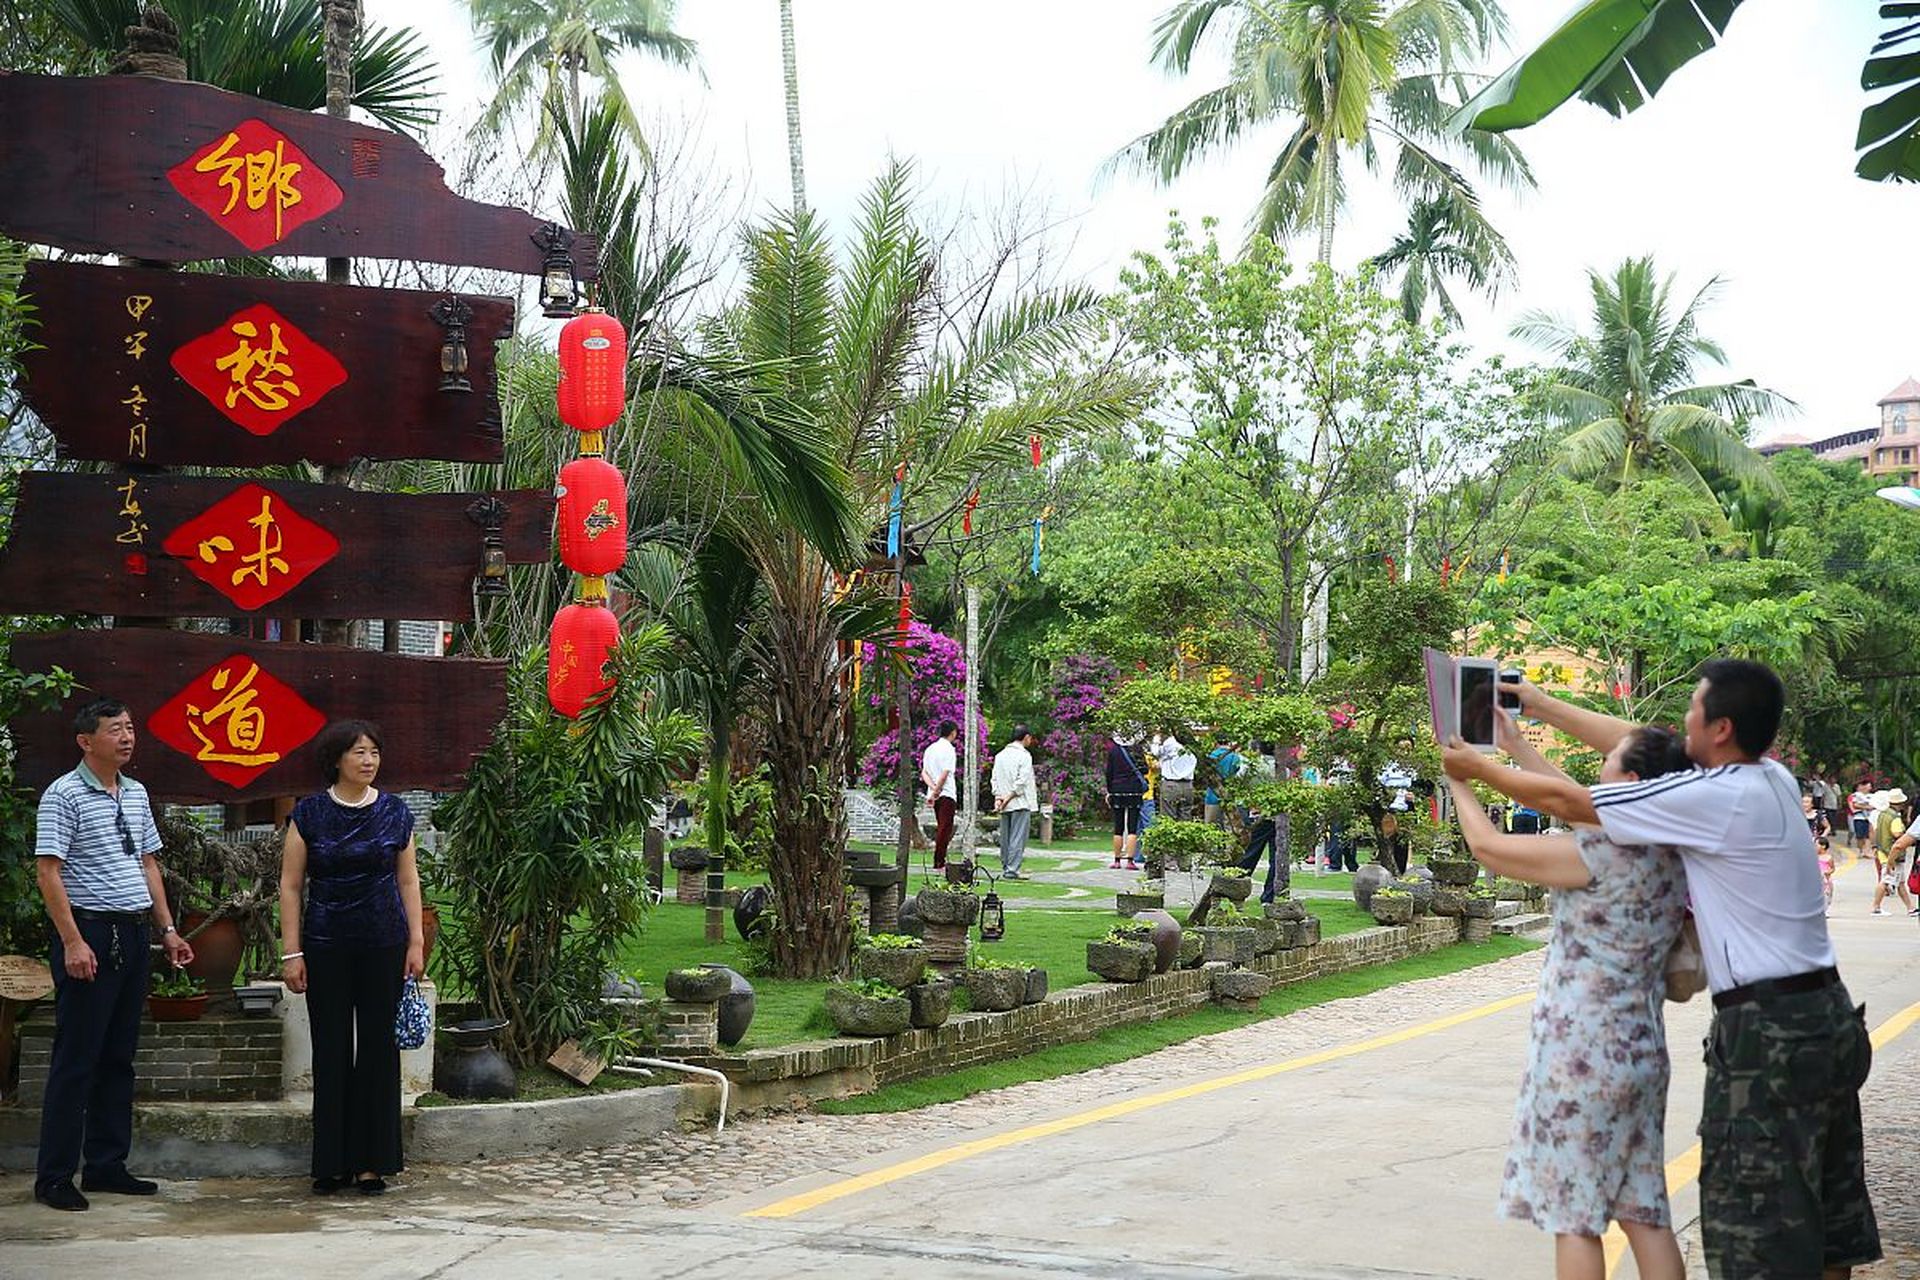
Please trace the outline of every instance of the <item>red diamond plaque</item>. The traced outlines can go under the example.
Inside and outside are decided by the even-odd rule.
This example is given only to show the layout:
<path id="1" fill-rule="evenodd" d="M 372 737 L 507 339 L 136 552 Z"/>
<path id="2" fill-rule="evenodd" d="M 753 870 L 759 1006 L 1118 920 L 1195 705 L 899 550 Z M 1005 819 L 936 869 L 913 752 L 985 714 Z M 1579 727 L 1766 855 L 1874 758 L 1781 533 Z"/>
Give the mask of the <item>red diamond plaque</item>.
<path id="1" fill-rule="evenodd" d="M 217 138 L 167 172 L 174 189 L 255 253 L 275 244 L 303 224 L 328 213 L 342 203 L 343 191 L 325 172 L 285 136 L 258 119 L 249 119 Z"/>
<path id="2" fill-rule="evenodd" d="M 283 497 L 258 484 L 248 482 L 167 536 L 162 549 L 242 609 L 258 610 L 285 594 L 336 555 L 341 543 L 328 530 L 297 513 Z"/>
<path id="3" fill-rule="evenodd" d="M 226 417 L 256 436 L 267 436 L 348 380 L 347 371 L 329 351 L 306 335 L 267 304 L 260 303 L 234 314 L 224 324 L 175 350 L 169 360 L 174 370 Z"/>
<path id="4" fill-rule="evenodd" d="M 243 788 L 290 756 L 313 737 L 325 723 L 325 717 L 286 684 L 272 676 L 244 654 L 235 654 L 205 671 L 149 718 L 148 729 L 155 737 L 196 761 L 209 776 L 236 788 Z"/>

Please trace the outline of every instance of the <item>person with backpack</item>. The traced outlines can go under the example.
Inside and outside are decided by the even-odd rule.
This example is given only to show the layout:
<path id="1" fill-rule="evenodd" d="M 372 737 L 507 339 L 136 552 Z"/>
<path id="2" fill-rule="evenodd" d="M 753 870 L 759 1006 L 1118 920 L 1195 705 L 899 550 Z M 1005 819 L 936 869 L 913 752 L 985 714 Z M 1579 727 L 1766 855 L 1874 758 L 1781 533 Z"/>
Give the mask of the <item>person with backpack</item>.
<path id="1" fill-rule="evenodd" d="M 1105 766 L 1107 800 L 1113 816 L 1113 856 L 1110 869 L 1138 870 L 1137 847 L 1141 824 L 1141 812 L 1148 787 L 1146 771 L 1134 753 L 1132 740 L 1116 737 L 1111 742 Z"/>

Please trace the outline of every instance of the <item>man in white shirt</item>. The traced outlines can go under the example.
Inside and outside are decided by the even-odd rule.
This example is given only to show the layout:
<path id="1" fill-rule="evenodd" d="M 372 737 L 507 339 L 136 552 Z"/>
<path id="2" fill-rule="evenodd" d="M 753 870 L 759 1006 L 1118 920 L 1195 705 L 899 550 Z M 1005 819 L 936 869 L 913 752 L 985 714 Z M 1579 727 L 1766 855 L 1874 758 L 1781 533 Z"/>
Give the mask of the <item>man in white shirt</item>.
<path id="1" fill-rule="evenodd" d="M 1159 810 L 1173 819 L 1191 819 L 1193 815 L 1194 780 L 1198 761 L 1194 753 L 1180 741 L 1171 732 L 1151 747 L 1159 763 L 1160 785 L 1158 794 Z"/>
<path id="2" fill-rule="evenodd" d="M 929 794 L 936 821 L 936 828 L 932 866 L 937 870 L 945 868 L 948 847 L 952 835 L 957 795 L 955 780 L 957 769 L 957 754 L 955 744 L 958 732 L 958 724 L 948 719 L 940 724 L 935 738 L 924 751 L 921 768 L 921 782 Z"/>
<path id="3" fill-rule="evenodd" d="M 991 779 L 995 808 L 999 815 L 1001 861 L 1005 877 L 1014 880 L 1026 879 L 1021 872 L 1032 813 L 1038 807 L 1036 782 L 1030 750 L 1035 737 L 1025 725 L 1016 726 L 1011 740 L 995 757 Z"/>
<path id="4" fill-rule="evenodd" d="M 1765 754 L 1773 744 L 1785 702 L 1779 678 L 1762 664 L 1721 658 L 1704 664 L 1685 721 L 1687 749 L 1696 769 L 1643 782 L 1583 787 L 1566 779 L 1509 769 L 1455 738 L 1443 753 L 1451 777 L 1481 781 L 1528 805 L 1578 824 L 1599 825 L 1618 846 L 1671 845 L 1682 853 L 1716 1013 L 1707 1044 L 1701 1175 L 1702 1234 L 1710 1273 L 1717 1280 L 1770 1276 L 1843 1278 L 1882 1253 L 1866 1185 L 1858 1090 L 1869 1070 L 1871 1051 L 1864 1019 L 1840 981 L 1826 924 L 1820 872 L 1793 776 Z M 1561 702 L 1524 682 L 1519 688 L 1522 711 L 1607 753 L 1634 725 Z"/>

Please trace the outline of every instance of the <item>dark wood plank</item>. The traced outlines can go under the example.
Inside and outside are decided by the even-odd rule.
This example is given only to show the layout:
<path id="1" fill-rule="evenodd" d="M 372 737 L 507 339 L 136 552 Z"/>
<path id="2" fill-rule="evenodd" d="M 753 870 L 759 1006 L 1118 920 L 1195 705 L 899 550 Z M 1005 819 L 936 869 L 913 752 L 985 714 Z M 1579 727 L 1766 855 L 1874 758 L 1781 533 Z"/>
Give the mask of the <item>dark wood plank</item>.
<path id="1" fill-rule="evenodd" d="M 458 618 L 471 613 L 473 580 L 483 561 L 483 530 L 466 512 L 478 498 L 498 499 L 501 509 L 500 540 L 509 563 L 543 563 L 550 557 L 554 498 L 550 491 L 524 490 L 487 494 L 374 494 L 317 484 L 118 473 L 81 475 L 35 472 L 24 475 L 10 540 L 0 550 L 0 610 L 21 613 L 89 613 L 139 617 L 375 617 Z M 314 534 L 309 524 L 329 534 L 338 547 L 322 561 L 330 538 Z M 272 523 L 256 524 L 265 496 Z M 272 555 L 260 557 L 263 536 Z"/>
<path id="2" fill-rule="evenodd" d="M 260 466 L 301 460 L 342 465 L 357 457 L 500 461 L 503 451 L 494 348 L 513 332 L 515 305 L 506 297 L 464 296 L 470 391 L 440 391 L 443 329 L 431 313 L 447 294 L 41 261 L 27 267 L 23 288 L 37 309 L 31 336 L 38 346 L 22 356 L 26 400 L 52 431 L 64 457 L 156 465 Z M 234 359 L 244 345 L 275 367 Z"/>
<path id="3" fill-rule="evenodd" d="M 0 72 L 0 174 L 6 175 L 0 206 L 0 228 L 16 238 L 91 253 L 119 253 L 161 261 L 189 261 L 258 253 L 418 260 L 539 274 L 544 257 L 532 238 L 544 221 L 524 211 L 473 202 L 449 193 L 442 168 L 411 138 L 372 126 L 283 107 L 197 83 L 128 76 L 64 77 Z M 575 247 L 576 272 L 583 281 L 597 275 L 597 246 L 583 235 Z M 256 172 L 261 177 L 286 175 L 285 164 L 300 164 L 283 183 L 246 183 L 245 155 L 270 157 Z M 209 214 L 183 194 L 170 172 L 185 164 L 180 180 L 214 203 Z M 238 131 L 238 141 L 221 151 L 228 133 Z"/>
<path id="4" fill-rule="evenodd" d="M 228 803 L 318 791 L 312 736 L 326 720 L 363 717 L 382 726 L 383 748 L 379 787 L 389 790 L 457 791 L 473 756 L 485 747 L 505 713 L 505 666 L 502 662 L 408 657 L 330 646 L 273 643 L 168 630 L 122 629 L 21 634 L 11 640 L 11 661 L 22 670 L 44 672 L 57 665 L 74 673 L 81 687 L 65 707 L 13 720 L 21 784 L 39 790 L 75 765 L 78 758 L 70 722 L 75 707 L 93 696 L 116 696 L 130 706 L 140 735 L 129 773 L 143 782 L 157 800 Z M 213 690 L 208 677 L 226 671 L 225 690 Z M 199 724 L 207 745 L 192 736 L 187 724 Z M 184 703 L 200 707 L 201 716 L 187 714 Z M 254 763 L 222 762 L 224 756 Z"/>

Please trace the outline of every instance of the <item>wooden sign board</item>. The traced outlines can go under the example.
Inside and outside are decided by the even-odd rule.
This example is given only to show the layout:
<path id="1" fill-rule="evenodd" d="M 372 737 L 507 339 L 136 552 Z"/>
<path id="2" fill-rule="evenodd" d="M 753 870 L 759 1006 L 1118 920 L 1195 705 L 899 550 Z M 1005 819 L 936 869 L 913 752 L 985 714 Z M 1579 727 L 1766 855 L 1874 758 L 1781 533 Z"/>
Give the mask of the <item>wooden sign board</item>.
<path id="1" fill-rule="evenodd" d="M 77 706 L 96 696 L 118 697 L 132 709 L 139 736 L 130 772 L 160 801 L 228 803 L 317 792 L 322 784 L 311 741 L 330 720 L 360 717 L 382 726 L 382 767 L 377 784 L 384 790 L 457 791 L 473 756 L 483 750 L 506 712 L 504 662 L 406 657 L 333 646 L 264 643 L 227 636 L 166 630 L 124 629 L 27 633 L 13 637 L 10 661 L 24 672 L 47 672 L 57 665 L 73 673 L 80 687 L 61 709 L 22 715 L 13 721 L 20 784 L 38 790 L 73 768 L 79 759 L 70 720 Z"/>
<path id="2" fill-rule="evenodd" d="M 412 495 L 363 493 L 332 485 L 118 473 L 85 475 L 32 472 L 23 475 L 11 538 L 0 550 L 0 611 L 145 617 L 461 617 L 471 613 L 473 583 L 485 556 L 483 519 L 498 519 L 496 536 L 509 563 L 544 563 L 550 556 L 555 498 L 548 491 Z"/>
<path id="3" fill-rule="evenodd" d="M 254 466 L 300 461 L 342 465 L 358 457 L 498 462 L 504 453 L 495 374 L 495 344 L 512 336 L 515 308 L 511 299 L 38 261 L 28 265 L 22 287 L 36 309 L 30 335 L 37 346 L 22 356 L 24 398 L 53 434 L 62 456 L 137 464 Z M 436 314 L 462 320 L 469 391 L 442 391 L 441 357 L 448 331 Z"/>
<path id="4" fill-rule="evenodd" d="M 22 955 L 0 955 L 0 1000 L 27 1002 L 41 999 L 52 993 L 54 984 L 50 968 L 45 961 Z"/>
<path id="5" fill-rule="evenodd" d="M 561 1044 L 547 1060 L 547 1065 L 556 1071 L 583 1086 L 591 1085 L 604 1070 L 607 1064 L 604 1059 L 589 1053 L 580 1046 L 577 1040 L 569 1039 Z"/>
<path id="6" fill-rule="evenodd" d="M 545 252 L 534 239 L 546 224 L 527 212 L 465 200 L 447 190 L 443 169 L 411 138 L 386 130 L 268 103 L 201 84 L 134 76 L 62 77 L 0 72 L 0 172 L 6 175 L 5 199 L 0 199 L 0 229 L 14 238 L 89 253 L 114 253 L 160 261 L 190 261 L 259 254 L 416 260 L 540 274 Z M 597 245 L 583 235 L 573 243 L 574 273 L 583 281 L 597 275 Z"/>

